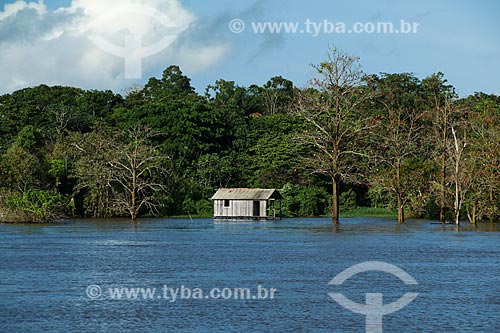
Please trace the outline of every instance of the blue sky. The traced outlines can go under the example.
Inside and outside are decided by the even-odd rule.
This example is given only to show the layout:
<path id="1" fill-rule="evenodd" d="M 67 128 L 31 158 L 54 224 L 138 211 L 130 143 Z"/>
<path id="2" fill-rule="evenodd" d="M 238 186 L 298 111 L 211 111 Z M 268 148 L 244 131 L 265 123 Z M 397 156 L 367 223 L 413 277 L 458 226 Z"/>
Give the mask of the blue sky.
<path id="1" fill-rule="evenodd" d="M 500 2 L 492 0 L 466 1 L 437 0 L 431 1 L 325 1 L 275 0 L 271 1 L 183 0 L 51 0 L 17 3 L 16 8 L 12 7 L 13 0 L 0 0 L 0 93 L 42 83 L 70 85 L 86 88 L 109 89 L 119 92 L 135 84 L 143 84 L 150 76 L 160 76 L 162 71 L 171 64 L 179 64 L 199 92 L 219 79 L 232 80 L 240 85 L 263 84 L 273 76 L 280 75 L 293 81 L 296 86 L 303 87 L 314 74 L 309 65 L 323 61 L 328 46 L 333 45 L 360 57 L 363 68 L 368 73 L 389 72 L 412 72 L 422 78 L 441 70 L 462 96 L 478 91 L 500 94 L 500 19 Z M 112 15 L 120 5 L 139 3 L 155 9 L 173 19 L 178 27 L 172 42 L 162 51 L 142 60 L 142 79 L 127 78 L 123 58 L 107 53 L 88 40 L 89 36 L 99 34 L 118 44 L 123 41 L 123 28 L 115 25 L 125 24 Z M 309 34 L 287 34 L 253 33 L 251 22 L 297 22 L 302 24 L 308 19 L 315 22 L 344 22 L 348 28 L 357 22 L 391 22 L 398 26 L 401 20 L 419 23 L 418 32 L 414 34 L 321 34 L 315 37 Z M 167 33 L 173 33 L 143 18 L 126 18 L 127 29 L 141 32 L 143 45 L 154 44 Z M 236 17 L 246 23 L 246 30 L 239 34 L 232 33 L 227 24 Z M 98 16 L 103 16 L 105 24 L 92 26 Z"/>

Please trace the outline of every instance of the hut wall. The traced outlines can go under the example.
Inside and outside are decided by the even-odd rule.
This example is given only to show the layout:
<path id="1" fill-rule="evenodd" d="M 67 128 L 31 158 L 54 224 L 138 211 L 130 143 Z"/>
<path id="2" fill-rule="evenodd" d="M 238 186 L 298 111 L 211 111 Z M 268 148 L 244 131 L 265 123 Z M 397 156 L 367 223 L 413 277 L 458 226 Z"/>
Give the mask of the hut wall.
<path id="1" fill-rule="evenodd" d="M 262 216 L 266 217 L 267 215 L 267 201 L 261 201 L 260 204 L 260 216 Z"/>
<path id="2" fill-rule="evenodd" d="M 224 200 L 214 200 L 214 217 L 235 217 L 233 218 L 241 217 L 253 217 L 253 200 L 230 200 L 229 208 L 224 206 Z M 267 201 L 260 201 L 260 216 L 263 217 L 267 216 Z"/>

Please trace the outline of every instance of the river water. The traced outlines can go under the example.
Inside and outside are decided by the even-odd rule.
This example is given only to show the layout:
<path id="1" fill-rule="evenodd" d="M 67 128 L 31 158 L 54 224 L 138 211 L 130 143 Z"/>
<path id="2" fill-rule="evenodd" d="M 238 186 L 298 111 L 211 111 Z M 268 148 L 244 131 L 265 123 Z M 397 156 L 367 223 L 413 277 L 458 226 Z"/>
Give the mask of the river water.
<path id="1" fill-rule="evenodd" d="M 351 312 L 333 300 L 328 293 L 339 293 L 361 305 L 366 303 L 366 294 L 381 292 L 384 304 L 396 302 L 406 293 L 419 293 L 412 302 L 397 312 L 383 315 L 383 332 L 500 332 L 500 225 L 483 223 L 477 230 L 467 225 L 458 232 L 452 225 L 445 229 L 429 221 L 410 221 L 401 226 L 388 219 L 342 219 L 339 229 L 332 228 L 329 219 L 288 219 L 277 222 L 252 223 L 216 222 L 210 219 L 181 220 L 161 219 L 141 220 L 138 225 L 118 220 L 107 221 L 81 220 L 49 225 L 0 225 L 0 332 L 365 332 L 366 315 Z M 333 278 L 350 267 L 368 267 L 373 260 L 394 265 L 408 273 L 418 284 L 407 284 L 388 272 L 372 271 L 360 272 L 338 285 L 328 285 Z M 235 288 L 244 288 L 250 292 L 235 300 Z M 177 299 L 172 299 L 177 288 Z"/>

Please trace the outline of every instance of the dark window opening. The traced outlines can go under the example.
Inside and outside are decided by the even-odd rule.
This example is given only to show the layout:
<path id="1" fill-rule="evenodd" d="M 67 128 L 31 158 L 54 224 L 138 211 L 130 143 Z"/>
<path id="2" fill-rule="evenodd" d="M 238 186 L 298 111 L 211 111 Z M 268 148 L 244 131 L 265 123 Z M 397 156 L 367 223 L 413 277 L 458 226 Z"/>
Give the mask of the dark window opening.
<path id="1" fill-rule="evenodd" d="M 230 200 L 224 200 L 224 207 L 230 207 Z"/>

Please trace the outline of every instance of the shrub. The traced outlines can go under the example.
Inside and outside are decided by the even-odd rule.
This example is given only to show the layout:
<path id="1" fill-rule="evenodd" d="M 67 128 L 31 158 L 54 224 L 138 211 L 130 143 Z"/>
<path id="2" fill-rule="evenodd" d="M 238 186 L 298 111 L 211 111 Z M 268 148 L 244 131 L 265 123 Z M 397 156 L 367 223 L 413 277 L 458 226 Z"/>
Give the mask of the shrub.
<path id="1" fill-rule="evenodd" d="M 342 192 L 339 198 L 340 210 L 342 212 L 353 210 L 357 208 L 357 197 L 355 192 L 351 189 L 348 190 L 344 192 Z"/>
<path id="2" fill-rule="evenodd" d="M 294 185 L 288 183 L 280 190 L 284 198 L 283 203 L 283 213 L 287 216 L 317 216 L 324 215 L 328 207 L 329 199 L 329 195 L 322 187 L 311 187 L 300 185 Z"/>
<path id="3" fill-rule="evenodd" d="M 62 216 L 68 209 L 68 205 L 65 199 L 62 195 L 49 191 L 35 190 L 37 191 L 27 191 L 20 194 L 10 194 L 6 196 L 4 209 L 3 210 L 4 219 L 9 220 L 5 222 L 30 222 L 34 223 L 49 222 Z"/>

